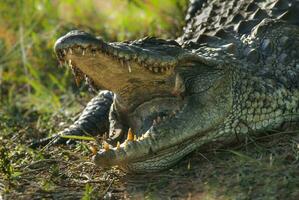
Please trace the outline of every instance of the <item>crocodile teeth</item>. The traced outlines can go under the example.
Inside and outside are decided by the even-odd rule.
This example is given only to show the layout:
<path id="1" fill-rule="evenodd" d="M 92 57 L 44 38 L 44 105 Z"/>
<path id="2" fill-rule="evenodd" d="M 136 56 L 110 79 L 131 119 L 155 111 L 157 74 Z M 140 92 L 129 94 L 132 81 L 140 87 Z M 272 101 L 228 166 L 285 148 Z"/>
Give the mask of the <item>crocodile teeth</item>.
<path id="1" fill-rule="evenodd" d="M 60 59 L 59 61 L 59 65 L 58 65 L 61 69 L 63 67 L 63 63 Z"/>
<path id="2" fill-rule="evenodd" d="M 116 147 L 116 149 L 120 149 L 120 142 L 118 140 Z"/>
<path id="3" fill-rule="evenodd" d="M 120 60 L 121 66 L 124 67 L 124 65 L 125 65 L 123 60 Z"/>
<path id="4" fill-rule="evenodd" d="M 103 147 L 105 151 L 108 151 L 110 148 L 108 143 L 104 141 L 103 143 Z"/>
<path id="5" fill-rule="evenodd" d="M 132 71 L 130 64 L 128 64 L 128 70 L 130 74 Z"/>
<path id="6" fill-rule="evenodd" d="M 73 52 L 71 48 L 69 50 L 70 55 L 71 54 L 73 54 Z"/>
<path id="7" fill-rule="evenodd" d="M 81 79 L 80 75 L 75 75 L 75 81 L 77 86 L 79 86 L 81 82 L 82 79 Z"/>
<path id="8" fill-rule="evenodd" d="M 68 61 L 68 64 L 71 68 L 72 66 L 72 62 L 70 58 Z"/>
<path id="9" fill-rule="evenodd" d="M 98 150 L 97 146 L 96 146 L 92 144 L 89 146 L 89 148 L 93 155 L 97 155 L 95 154 L 99 151 Z"/>
<path id="10" fill-rule="evenodd" d="M 128 132 L 127 141 L 133 141 L 134 139 L 134 135 L 131 128 L 129 128 Z"/>
<path id="11" fill-rule="evenodd" d="M 82 51 L 82 56 L 86 55 L 85 54 L 85 50 Z"/>

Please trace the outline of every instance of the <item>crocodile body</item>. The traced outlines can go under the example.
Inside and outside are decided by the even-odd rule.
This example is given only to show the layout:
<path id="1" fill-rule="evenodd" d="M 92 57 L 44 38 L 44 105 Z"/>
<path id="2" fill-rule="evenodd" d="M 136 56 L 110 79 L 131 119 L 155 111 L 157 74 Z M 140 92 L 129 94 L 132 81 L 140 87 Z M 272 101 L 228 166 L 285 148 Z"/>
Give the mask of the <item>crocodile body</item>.
<path id="1" fill-rule="evenodd" d="M 87 107 L 77 122 L 60 134 L 75 134 L 80 135 L 86 132 L 101 134 L 109 132 L 107 142 L 94 158 L 95 163 L 100 166 L 118 165 L 124 169 L 141 172 L 162 170 L 169 167 L 197 148 L 207 144 L 225 144 L 237 138 L 241 139 L 255 133 L 280 129 L 283 123 L 298 120 L 299 104 L 299 1 L 293 0 L 191 0 L 186 17 L 186 25 L 181 36 L 175 40 L 164 40 L 151 37 L 129 42 L 108 43 L 87 33 L 76 31 L 71 32 L 56 41 L 55 50 L 60 61 L 67 62 L 71 67 L 78 81 L 85 77 L 94 88 L 105 88 L 109 91 L 102 91 Z M 61 137 L 55 142 L 62 142 Z"/>

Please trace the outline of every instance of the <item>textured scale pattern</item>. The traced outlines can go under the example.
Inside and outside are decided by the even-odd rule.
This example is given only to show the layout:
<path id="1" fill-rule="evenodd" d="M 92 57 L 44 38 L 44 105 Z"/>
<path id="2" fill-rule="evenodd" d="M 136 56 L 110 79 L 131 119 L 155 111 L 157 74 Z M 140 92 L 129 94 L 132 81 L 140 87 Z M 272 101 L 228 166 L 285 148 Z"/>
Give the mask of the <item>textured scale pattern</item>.
<path id="1" fill-rule="evenodd" d="M 299 31 L 298 27 L 299 23 L 299 1 L 278 0 L 272 1 L 210 1 L 192 1 L 186 18 L 188 23 L 181 38 L 181 43 L 187 44 L 186 47 L 191 49 L 197 46 L 201 49 L 201 44 L 205 44 L 201 51 L 195 50 L 203 55 L 211 46 L 210 51 L 211 52 L 220 46 L 227 47 L 222 49 L 237 59 L 233 60 L 222 56 L 215 59 L 224 60 L 230 60 L 232 65 L 237 66 L 233 76 L 235 80 L 233 88 L 234 93 L 233 98 L 233 105 L 232 112 L 223 125 L 219 127 L 219 135 L 226 133 L 244 133 L 275 129 L 279 128 L 284 122 L 294 121 L 298 121 L 299 105 L 299 49 Z M 217 55 L 208 53 L 208 56 L 216 58 Z"/>
<path id="2" fill-rule="evenodd" d="M 192 0 L 186 17 L 187 23 L 181 40 L 185 42 L 187 41 L 200 42 L 205 39 L 205 36 L 214 36 L 223 39 L 230 39 L 233 31 L 240 35 L 248 33 L 265 18 L 272 19 L 278 19 L 286 21 L 290 24 L 299 25 L 299 2 L 296 0 L 270 0 L 266 1 L 258 0 Z"/>

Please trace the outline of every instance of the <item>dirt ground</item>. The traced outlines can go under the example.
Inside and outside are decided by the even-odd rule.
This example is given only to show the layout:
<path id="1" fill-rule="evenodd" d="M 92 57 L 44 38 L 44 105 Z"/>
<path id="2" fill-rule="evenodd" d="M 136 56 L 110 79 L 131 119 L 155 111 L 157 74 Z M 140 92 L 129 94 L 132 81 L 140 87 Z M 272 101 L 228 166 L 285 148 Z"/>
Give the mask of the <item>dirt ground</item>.
<path id="1" fill-rule="evenodd" d="M 157 173 L 145 174 L 132 174 L 123 172 L 117 167 L 110 169 L 99 169 L 90 160 L 91 153 L 87 150 L 88 144 L 84 142 L 72 147 L 58 146 L 43 150 L 32 150 L 18 143 L 18 138 L 7 140 L 2 140 L 1 154 L 2 168 L 4 167 L 3 162 L 7 158 L 7 168 L 11 165 L 12 170 L 10 176 L 6 168 L 6 174 L 2 174 L 1 186 L 3 199 L 264 199 L 299 199 L 299 145 L 298 147 L 299 137 L 294 131 L 289 133 L 277 133 L 273 135 L 266 135 L 252 142 L 239 144 L 223 149 L 210 149 L 206 151 L 197 151 L 186 157 L 171 169 Z M 21 158 L 22 162 L 18 162 Z"/>

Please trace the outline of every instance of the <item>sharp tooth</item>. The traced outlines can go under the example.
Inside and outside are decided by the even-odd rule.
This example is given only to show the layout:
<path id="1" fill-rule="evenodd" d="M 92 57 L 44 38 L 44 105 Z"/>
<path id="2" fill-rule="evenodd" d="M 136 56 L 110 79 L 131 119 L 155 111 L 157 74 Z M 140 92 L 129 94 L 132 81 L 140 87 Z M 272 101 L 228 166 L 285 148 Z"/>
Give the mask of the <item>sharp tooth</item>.
<path id="1" fill-rule="evenodd" d="M 59 67 L 62 68 L 63 66 L 63 62 L 61 61 L 59 61 Z"/>
<path id="2" fill-rule="evenodd" d="M 104 141 L 103 143 L 103 147 L 105 151 L 108 151 L 110 148 L 108 143 Z"/>
<path id="3" fill-rule="evenodd" d="M 128 64 L 128 70 L 130 74 L 132 71 L 130 64 Z"/>
<path id="4" fill-rule="evenodd" d="M 97 146 L 96 146 L 92 144 L 91 145 L 90 143 L 89 148 L 93 155 L 97 155 L 96 154 L 98 150 Z"/>
<path id="5" fill-rule="evenodd" d="M 137 141 L 137 135 L 134 135 L 134 141 Z"/>
<path id="6" fill-rule="evenodd" d="M 158 73 L 159 70 L 158 67 L 155 67 L 154 70 L 155 73 Z"/>
<path id="7" fill-rule="evenodd" d="M 134 135 L 131 128 L 129 128 L 128 133 L 127 140 L 129 141 L 133 141 L 134 137 Z"/>
<path id="8" fill-rule="evenodd" d="M 82 56 L 86 55 L 85 54 L 85 50 L 82 51 Z"/>
<path id="9" fill-rule="evenodd" d="M 80 84 L 82 79 L 81 78 L 81 77 L 76 75 L 75 77 L 75 81 L 78 88 Z"/>
<path id="10" fill-rule="evenodd" d="M 120 142 L 118 140 L 116 147 L 118 149 L 120 149 Z"/>
<path id="11" fill-rule="evenodd" d="M 121 58 L 120 60 L 121 66 L 124 67 L 124 62 Z"/>
<path id="12" fill-rule="evenodd" d="M 63 51 L 64 56 L 65 55 L 67 54 L 67 53 L 65 49 Z"/>
<path id="13" fill-rule="evenodd" d="M 143 133 L 143 137 L 146 138 L 150 136 L 150 135 L 147 131 L 144 135 Z"/>
<path id="14" fill-rule="evenodd" d="M 122 144 L 126 147 L 128 144 L 128 140 L 127 140 Z"/>
<path id="15" fill-rule="evenodd" d="M 106 131 L 103 136 L 103 140 L 107 140 L 108 138 L 108 133 Z"/>
<path id="16" fill-rule="evenodd" d="M 113 55 L 116 56 L 118 55 L 118 52 L 115 48 L 113 51 Z"/>
<path id="17" fill-rule="evenodd" d="M 68 61 L 68 65 L 72 67 L 72 62 L 70 58 Z"/>
<path id="18" fill-rule="evenodd" d="M 69 50 L 70 55 L 71 54 L 73 54 L 73 52 L 71 48 Z"/>

